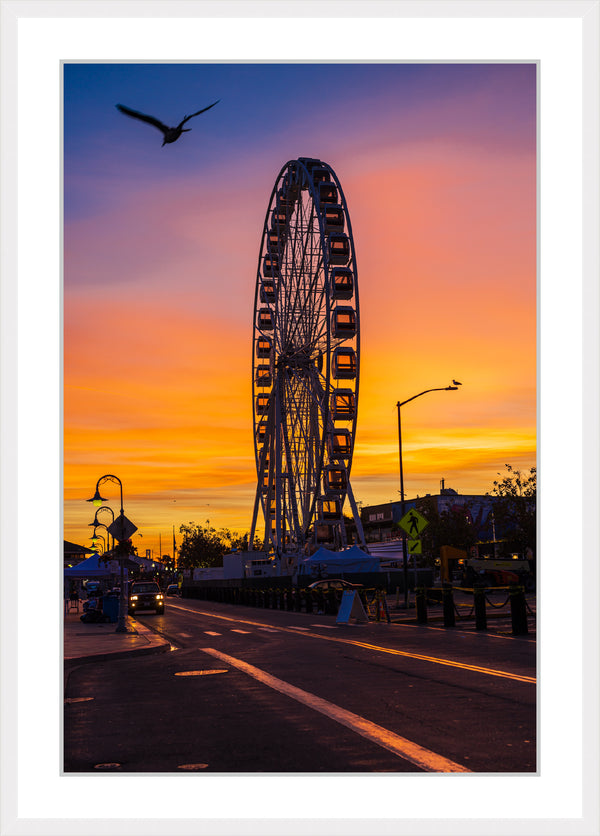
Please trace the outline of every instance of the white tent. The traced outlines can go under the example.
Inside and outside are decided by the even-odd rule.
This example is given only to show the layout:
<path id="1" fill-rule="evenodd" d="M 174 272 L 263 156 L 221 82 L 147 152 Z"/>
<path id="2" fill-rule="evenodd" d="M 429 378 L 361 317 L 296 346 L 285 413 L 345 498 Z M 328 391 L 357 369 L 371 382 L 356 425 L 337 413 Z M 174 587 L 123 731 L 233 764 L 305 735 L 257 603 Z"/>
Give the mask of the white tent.
<path id="1" fill-rule="evenodd" d="M 73 579 L 98 578 L 109 577 L 112 573 L 105 563 L 100 561 L 100 555 L 92 555 L 92 556 L 75 566 L 64 570 L 64 577 L 68 579 Z"/>
<path id="2" fill-rule="evenodd" d="M 319 548 L 314 554 L 302 561 L 300 568 L 300 574 L 320 574 L 324 576 L 334 577 L 342 573 L 353 573 L 378 572 L 380 565 L 379 558 L 371 556 L 355 545 L 348 549 L 338 552 L 331 551 L 323 547 Z"/>

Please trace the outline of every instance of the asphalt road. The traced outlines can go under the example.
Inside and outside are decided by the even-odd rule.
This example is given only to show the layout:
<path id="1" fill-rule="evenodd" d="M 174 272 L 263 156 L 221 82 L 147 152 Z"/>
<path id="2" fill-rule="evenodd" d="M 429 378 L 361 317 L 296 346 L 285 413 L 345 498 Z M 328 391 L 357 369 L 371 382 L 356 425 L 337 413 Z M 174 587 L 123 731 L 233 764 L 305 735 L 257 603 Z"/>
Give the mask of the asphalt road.
<path id="1" fill-rule="evenodd" d="M 65 688 L 64 772 L 107 770 L 162 773 L 203 770 L 219 773 L 318 773 L 425 772 L 528 773 L 536 771 L 536 726 L 535 641 L 527 637 L 507 637 L 423 626 L 394 624 L 336 625 L 334 617 L 230 606 L 194 600 L 168 599 L 165 615 L 138 615 L 141 621 L 169 638 L 173 651 L 153 656 L 81 665 L 70 671 Z"/>

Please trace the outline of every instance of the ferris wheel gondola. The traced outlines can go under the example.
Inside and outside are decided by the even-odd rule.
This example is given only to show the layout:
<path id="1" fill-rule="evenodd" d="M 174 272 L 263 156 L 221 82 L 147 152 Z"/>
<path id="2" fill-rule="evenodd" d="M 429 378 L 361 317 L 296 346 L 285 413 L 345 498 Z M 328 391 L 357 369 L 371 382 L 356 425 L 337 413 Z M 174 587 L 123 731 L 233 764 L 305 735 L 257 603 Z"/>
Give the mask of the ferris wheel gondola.
<path id="1" fill-rule="evenodd" d="M 310 541 L 328 543 L 338 548 L 347 545 L 343 513 L 345 499 L 349 500 L 359 540 L 364 544 L 364 535 L 349 481 L 357 420 L 360 365 L 360 323 L 356 258 L 349 214 L 340 182 L 331 166 L 317 159 L 301 158 L 286 163 L 279 173 L 269 200 L 261 239 L 254 301 L 252 370 L 253 427 L 258 482 L 249 544 L 253 543 L 260 510 L 265 520 L 264 549 L 278 554 L 302 552 Z"/>

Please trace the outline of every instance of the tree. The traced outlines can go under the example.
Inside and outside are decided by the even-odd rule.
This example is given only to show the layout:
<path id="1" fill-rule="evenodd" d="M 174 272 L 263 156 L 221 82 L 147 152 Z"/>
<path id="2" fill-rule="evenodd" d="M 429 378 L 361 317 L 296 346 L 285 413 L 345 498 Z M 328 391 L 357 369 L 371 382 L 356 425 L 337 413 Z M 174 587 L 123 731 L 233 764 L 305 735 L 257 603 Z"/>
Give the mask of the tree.
<path id="1" fill-rule="evenodd" d="M 200 567 L 221 566 L 223 555 L 236 548 L 242 548 L 248 539 L 248 534 L 240 536 L 235 534 L 224 528 L 217 530 L 211 526 L 208 519 L 205 526 L 192 522 L 180 526 L 180 531 L 183 535 L 183 540 L 179 548 L 178 559 L 178 568 L 190 569 Z"/>
<path id="2" fill-rule="evenodd" d="M 494 515 L 497 528 L 507 540 L 516 542 L 520 550 L 524 551 L 529 548 L 535 557 L 536 543 L 536 527 L 537 517 L 536 513 L 537 481 L 536 468 L 532 467 L 529 471 L 523 472 L 507 464 L 507 474 L 499 481 L 494 481 L 494 486 L 489 496 L 495 497 L 494 506 Z"/>
<path id="3" fill-rule="evenodd" d="M 440 546 L 448 545 L 468 551 L 476 540 L 476 533 L 473 525 L 471 510 L 467 502 L 457 504 L 439 513 L 437 503 L 434 498 L 429 497 L 418 500 L 417 509 L 427 520 L 429 524 L 422 533 L 423 551 L 430 556 L 430 562 L 439 555 Z"/>

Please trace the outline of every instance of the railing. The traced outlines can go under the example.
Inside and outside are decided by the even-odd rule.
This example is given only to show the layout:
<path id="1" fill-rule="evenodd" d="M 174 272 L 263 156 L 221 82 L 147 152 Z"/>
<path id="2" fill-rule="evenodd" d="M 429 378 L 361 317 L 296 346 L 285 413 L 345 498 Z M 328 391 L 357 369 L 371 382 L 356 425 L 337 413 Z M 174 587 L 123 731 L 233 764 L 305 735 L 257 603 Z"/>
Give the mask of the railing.
<path id="1" fill-rule="evenodd" d="M 444 584 L 441 589 L 427 589 L 423 587 L 415 589 L 415 602 L 417 623 L 427 623 L 428 617 L 427 606 L 433 604 L 442 604 L 444 626 L 451 628 L 455 626 L 457 621 L 467 621 L 474 617 L 476 630 L 487 630 L 487 605 L 498 610 L 509 606 L 513 635 L 524 635 L 528 633 L 527 614 L 536 617 L 525 597 L 525 587 L 517 584 L 509 586 L 497 587 L 476 586 L 472 588 L 454 587 L 449 584 Z M 464 592 L 473 595 L 473 603 L 468 612 L 457 607 L 454 600 L 454 591 Z M 506 590 L 506 599 L 500 603 L 491 600 L 489 594 L 492 590 L 496 592 Z"/>

